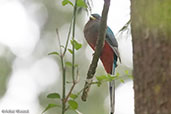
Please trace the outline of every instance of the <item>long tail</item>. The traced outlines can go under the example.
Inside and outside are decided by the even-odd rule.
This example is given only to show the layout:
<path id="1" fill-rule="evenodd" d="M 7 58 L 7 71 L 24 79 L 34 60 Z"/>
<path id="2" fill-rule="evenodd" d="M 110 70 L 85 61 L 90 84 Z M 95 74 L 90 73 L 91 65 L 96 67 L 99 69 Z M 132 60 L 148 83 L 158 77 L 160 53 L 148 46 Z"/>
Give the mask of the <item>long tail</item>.
<path id="1" fill-rule="evenodd" d="M 115 106 L 115 80 L 114 80 L 110 82 L 109 81 L 109 85 L 110 97 L 110 114 L 114 114 Z"/>
<path id="2" fill-rule="evenodd" d="M 115 80 L 114 80 L 110 82 L 109 81 L 109 85 L 110 99 L 110 114 L 114 114 L 115 108 Z M 112 75 L 116 74 L 115 73 L 116 64 L 117 60 L 117 56 L 114 56 L 114 61 L 112 71 Z"/>

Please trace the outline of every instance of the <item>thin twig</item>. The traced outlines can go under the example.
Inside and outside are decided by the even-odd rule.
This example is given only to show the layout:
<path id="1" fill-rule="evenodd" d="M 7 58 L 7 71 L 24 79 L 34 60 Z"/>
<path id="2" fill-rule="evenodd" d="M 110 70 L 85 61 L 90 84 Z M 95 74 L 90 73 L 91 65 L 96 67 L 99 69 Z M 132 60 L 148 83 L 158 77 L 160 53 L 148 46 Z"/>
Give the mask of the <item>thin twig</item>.
<path id="1" fill-rule="evenodd" d="M 59 35 L 58 30 L 57 28 L 56 31 L 56 32 L 59 44 L 60 54 L 61 63 L 62 71 L 62 78 L 63 82 L 62 85 L 62 114 L 66 113 L 65 112 L 65 102 L 64 101 L 65 97 L 65 93 L 66 89 L 65 90 L 66 85 L 65 87 L 66 82 L 65 69 L 64 60 L 63 56 L 64 57 L 62 53 L 61 44 Z"/>
<path id="2" fill-rule="evenodd" d="M 73 26 L 72 31 L 73 29 L 72 34 L 72 39 L 74 42 L 75 36 L 75 31 L 76 19 L 77 5 L 77 0 L 75 0 L 75 2 L 73 14 L 74 18 L 73 16 Z M 73 44 L 72 47 L 73 45 L 72 49 L 73 53 L 72 54 L 72 79 L 74 82 L 75 78 L 75 46 L 73 42 Z"/>
<path id="3" fill-rule="evenodd" d="M 86 82 L 84 86 L 84 90 L 82 96 L 82 100 L 85 101 L 86 101 L 88 94 L 88 92 L 90 88 L 91 84 L 93 80 L 94 75 L 96 71 L 97 64 L 101 53 L 102 47 L 103 49 L 106 33 L 107 21 L 107 17 L 110 4 L 110 0 L 104 0 L 104 4 L 102 13 L 102 17 L 100 23 L 99 35 L 97 40 L 95 52 L 93 58 L 93 59 L 90 66 L 87 74 L 87 78 Z"/>
<path id="4" fill-rule="evenodd" d="M 77 83 L 75 82 L 74 81 L 72 86 L 73 87 L 71 87 L 69 92 L 64 101 L 65 104 L 68 100 L 74 88 Z"/>
<path id="5" fill-rule="evenodd" d="M 72 47 L 73 45 L 72 49 L 73 53 L 72 54 L 72 77 L 73 83 L 72 87 L 71 87 L 69 92 L 66 97 L 65 99 L 65 90 L 63 92 L 63 101 L 62 114 L 64 114 L 66 110 L 65 107 L 65 105 L 69 98 L 76 84 L 75 77 L 75 47 L 73 43 Z M 63 56 L 65 55 L 69 41 L 70 34 L 71 32 L 71 27 L 72 29 L 72 39 L 74 42 L 75 34 L 75 30 L 76 18 L 77 4 L 77 0 L 75 0 L 74 10 L 73 12 L 73 16 L 70 26 L 68 35 L 67 40 L 63 54 Z M 64 88 L 65 84 L 65 77 L 63 77 L 63 89 L 65 89 L 65 87 Z M 73 25 L 72 23 L 73 21 Z"/>
<path id="6" fill-rule="evenodd" d="M 71 32 L 72 24 L 73 16 L 70 24 L 70 25 L 68 34 L 67 39 L 64 50 L 63 55 L 64 57 L 67 50 L 68 45 Z"/>
<path id="7" fill-rule="evenodd" d="M 78 67 L 77 70 L 76 80 L 73 81 L 72 83 L 73 83 L 70 89 L 70 90 L 67 95 L 64 101 L 66 103 L 67 102 L 69 98 L 72 93 L 72 92 L 76 85 L 79 81 L 79 80 Z"/>
<path id="8" fill-rule="evenodd" d="M 62 55 L 62 52 L 60 39 L 59 33 L 57 28 L 56 31 L 56 32 L 58 40 L 59 45 L 60 55 Z"/>
<path id="9" fill-rule="evenodd" d="M 65 90 L 66 85 L 65 87 L 66 81 L 65 70 L 64 63 L 63 56 L 61 56 L 62 65 L 63 79 L 63 88 L 62 86 L 63 90 L 63 91 L 62 95 L 63 93 L 62 98 L 62 114 L 66 113 L 65 112 L 65 102 L 64 101 L 65 97 L 65 93 L 66 89 Z"/>
<path id="10" fill-rule="evenodd" d="M 64 114 L 66 110 L 66 102 L 68 101 L 69 97 L 71 94 L 76 84 L 75 77 L 75 54 L 74 50 L 75 52 L 75 47 L 73 43 L 73 47 L 72 52 L 73 50 L 72 59 L 72 74 L 73 84 L 67 96 L 65 98 L 66 84 L 65 86 L 66 82 L 66 77 L 65 72 L 66 72 L 65 70 L 64 57 L 67 50 L 68 45 L 71 31 L 71 29 L 73 30 L 72 33 L 72 39 L 74 42 L 75 34 L 75 30 L 76 18 L 77 4 L 77 0 L 75 0 L 74 10 L 73 13 L 73 17 L 70 25 L 67 39 L 63 53 L 62 52 L 60 39 L 58 31 L 58 29 L 56 29 L 56 31 L 59 43 L 60 53 L 61 64 L 62 68 L 63 77 L 62 79 L 63 81 L 62 86 L 63 84 L 62 88 L 62 92 L 63 90 L 62 95 L 62 114 Z"/>

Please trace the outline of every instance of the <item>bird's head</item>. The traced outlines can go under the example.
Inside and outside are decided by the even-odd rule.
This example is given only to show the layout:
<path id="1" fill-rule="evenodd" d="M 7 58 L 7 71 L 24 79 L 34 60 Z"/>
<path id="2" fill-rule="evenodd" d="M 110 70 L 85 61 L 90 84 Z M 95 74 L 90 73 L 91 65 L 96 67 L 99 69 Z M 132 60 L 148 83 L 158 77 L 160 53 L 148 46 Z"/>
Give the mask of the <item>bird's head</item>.
<path id="1" fill-rule="evenodd" d="M 102 17 L 98 14 L 91 14 L 90 19 L 91 20 L 100 20 L 101 18 Z"/>

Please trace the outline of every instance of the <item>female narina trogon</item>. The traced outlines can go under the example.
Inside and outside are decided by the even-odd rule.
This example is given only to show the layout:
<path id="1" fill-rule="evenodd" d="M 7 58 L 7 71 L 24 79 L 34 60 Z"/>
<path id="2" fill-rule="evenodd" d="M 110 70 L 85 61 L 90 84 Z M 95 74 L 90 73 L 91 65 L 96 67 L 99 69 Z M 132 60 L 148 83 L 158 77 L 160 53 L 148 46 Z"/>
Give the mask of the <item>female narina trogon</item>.
<path id="1" fill-rule="evenodd" d="M 118 44 L 112 31 L 109 27 L 107 27 L 106 32 L 106 36 L 104 46 L 102 50 L 100 58 L 107 73 L 114 75 L 115 71 L 115 69 L 117 66 L 117 61 L 118 57 L 121 63 L 121 61 L 118 49 Z M 100 24 L 101 16 L 97 14 L 92 14 L 90 17 L 89 21 L 87 23 L 84 28 L 84 35 L 86 40 L 92 49 L 95 50 L 96 42 L 98 37 Z M 109 83 L 110 99 L 110 103 L 111 109 L 110 114 L 114 114 L 114 110 L 115 96 L 115 85 L 114 80 L 110 82 Z"/>

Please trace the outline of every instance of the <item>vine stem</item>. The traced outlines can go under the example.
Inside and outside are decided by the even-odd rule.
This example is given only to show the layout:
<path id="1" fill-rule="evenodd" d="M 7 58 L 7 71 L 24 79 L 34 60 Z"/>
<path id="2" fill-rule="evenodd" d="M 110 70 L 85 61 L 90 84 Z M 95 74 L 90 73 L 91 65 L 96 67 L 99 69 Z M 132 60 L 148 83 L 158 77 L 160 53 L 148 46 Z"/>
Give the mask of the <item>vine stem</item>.
<path id="1" fill-rule="evenodd" d="M 72 24 L 73 16 L 70 24 L 69 29 L 69 30 L 66 43 L 65 46 L 63 53 L 63 56 L 65 56 L 65 52 L 66 53 L 69 41 L 71 32 Z"/>
<path id="2" fill-rule="evenodd" d="M 58 37 L 60 49 L 60 53 L 61 63 L 63 76 L 62 81 L 63 79 L 62 88 L 62 114 L 65 114 L 66 108 L 66 103 L 74 88 L 76 84 L 75 81 L 75 47 L 73 42 L 72 49 L 73 53 L 72 54 L 72 75 L 73 85 L 70 90 L 66 98 L 66 95 L 65 97 L 66 89 L 66 71 L 64 62 L 64 58 L 67 48 L 69 40 L 69 38 L 71 31 L 71 27 L 72 29 L 72 39 L 74 42 L 75 36 L 75 30 L 76 18 L 77 4 L 77 0 L 75 0 L 75 3 L 73 13 L 73 21 L 71 21 L 71 26 L 70 24 L 69 31 L 67 40 L 63 54 L 62 52 L 61 45 L 59 36 L 58 31 L 59 30 L 56 30 Z"/>
<path id="3" fill-rule="evenodd" d="M 66 87 L 65 89 L 66 85 L 65 87 L 66 81 L 65 69 L 63 57 L 62 55 L 61 57 L 62 70 L 63 74 L 63 85 L 62 89 L 63 87 L 62 98 L 62 114 L 66 113 L 65 112 L 65 101 L 64 103 L 65 99 L 65 95 Z"/>
<path id="4" fill-rule="evenodd" d="M 66 81 L 66 74 L 64 61 L 64 57 L 62 52 L 60 39 L 58 29 L 56 29 L 56 32 L 59 44 L 60 54 L 61 63 L 62 71 L 62 81 L 63 79 L 62 83 L 63 81 L 62 86 L 62 114 L 66 113 L 65 112 L 65 106 L 66 108 L 65 104 L 64 99 L 65 101 L 65 95 L 66 87 L 65 89 L 66 85 L 65 87 Z"/>
<path id="5" fill-rule="evenodd" d="M 73 22 L 72 35 L 72 40 L 74 43 L 75 37 L 75 30 L 76 18 L 77 4 L 77 0 L 75 0 L 75 2 L 73 14 Z M 72 54 L 72 79 L 74 83 L 75 80 L 75 46 L 73 42 L 72 49 L 73 53 Z"/>
<path id="6" fill-rule="evenodd" d="M 76 84 L 76 82 L 73 82 L 73 84 L 69 92 L 64 101 L 65 104 L 68 100 L 70 96 L 71 95 L 74 88 Z"/>

